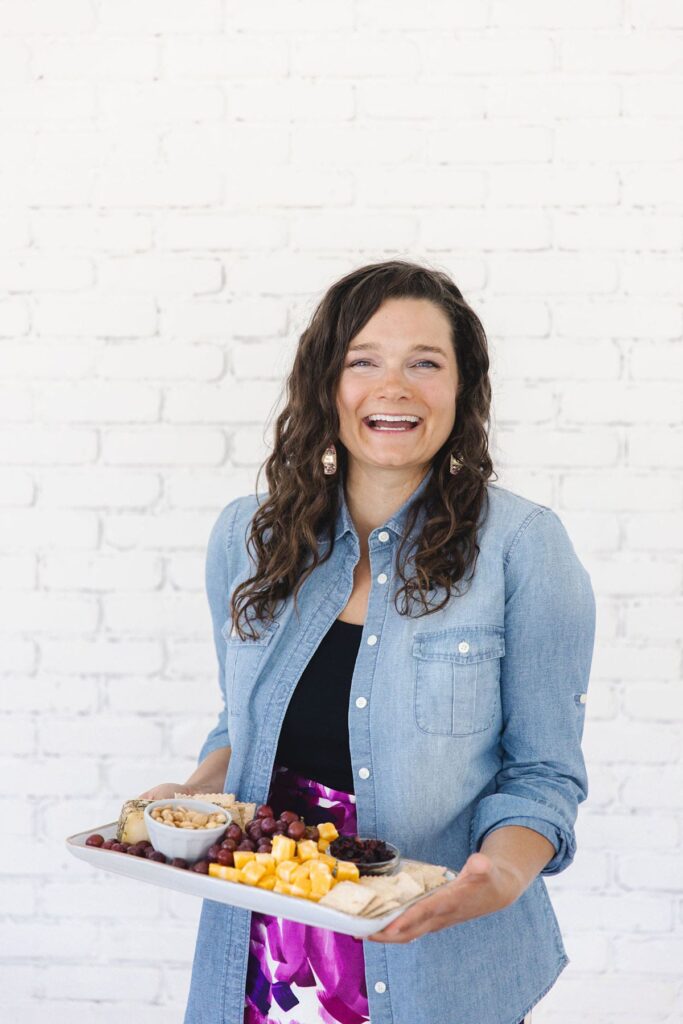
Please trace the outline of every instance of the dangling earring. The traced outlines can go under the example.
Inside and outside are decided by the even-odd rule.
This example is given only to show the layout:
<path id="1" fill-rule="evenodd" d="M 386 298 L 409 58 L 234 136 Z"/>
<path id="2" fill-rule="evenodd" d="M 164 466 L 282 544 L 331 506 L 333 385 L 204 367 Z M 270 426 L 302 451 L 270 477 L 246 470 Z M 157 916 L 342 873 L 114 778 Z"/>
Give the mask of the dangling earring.
<path id="1" fill-rule="evenodd" d="M 454 475 L 458 473 L 463 467 L 464 463 L 458 459 L 451 453 L 450 456 L 450 473 Z"/>
<path id="2" fill-rule="evenodd" d="M 336 473 L 337 467 L 337 454 L 334 444 L 330 444 L 326 449 L 321 459 L 324 469 L 324 475 L 332 475 Z"/>

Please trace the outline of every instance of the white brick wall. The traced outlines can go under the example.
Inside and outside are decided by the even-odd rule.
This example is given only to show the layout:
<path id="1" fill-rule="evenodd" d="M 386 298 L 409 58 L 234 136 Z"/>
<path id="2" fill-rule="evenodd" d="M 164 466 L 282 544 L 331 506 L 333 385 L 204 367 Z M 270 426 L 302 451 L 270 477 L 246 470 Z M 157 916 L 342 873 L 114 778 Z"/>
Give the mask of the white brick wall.
<path id="1" fill-rule="evenodd" d="M 572 869 L 549 882 L 572 962 L 534 1013 L 534 1024 L 673 1024 L 683 1021 L 683 700 L 681 696 L 683 393 L 681 222 L 683 6 L 671 0 L 408 2 L 247 4 L 229 0 L 0 0 L 0 632 L 0 816 L 0 991 L 6 1020 L 163 1023 L 182 1020 L 199 902 L 92 871 L 66 854 L 63 836 L 114 818 L 123 799 L 159 781 L 186 777 L 217 709 L 214 658 L 203 586 L 204 548 L 216 513 L 231 498 L 251 490 L 270 437 L 270 418 L 299 333 L 324 287 L 359 263 L 400 255 L 448 269 L 480 314 L 490 336 L 495 394 L 493 448 L 502 484 L 557 509 L 592 577 L 598 598 L 598 636 L 584 738 L 592 787 L 578 824 L 579 853 Z"/>

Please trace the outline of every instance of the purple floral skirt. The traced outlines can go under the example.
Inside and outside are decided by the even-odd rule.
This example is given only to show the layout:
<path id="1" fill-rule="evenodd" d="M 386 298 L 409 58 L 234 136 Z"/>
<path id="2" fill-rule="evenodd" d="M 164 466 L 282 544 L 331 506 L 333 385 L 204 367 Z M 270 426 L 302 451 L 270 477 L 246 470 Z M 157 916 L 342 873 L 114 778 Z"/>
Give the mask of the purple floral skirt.
<path id="1" fill-rule="evenodd" d="M 368 1024 L 369 1020 L 363 945 L 350 936 L 262 914 L 252 913 L 248 967 L 243 1024 Z M 277 816 L 285 809 L 294 811 L 304 817 L 307 825 L 332 821 L 341 835 L 354 835 L 357 830 L 355 796 L 327 787 L 278 765 L 273 773 L 268 801 Z"/>

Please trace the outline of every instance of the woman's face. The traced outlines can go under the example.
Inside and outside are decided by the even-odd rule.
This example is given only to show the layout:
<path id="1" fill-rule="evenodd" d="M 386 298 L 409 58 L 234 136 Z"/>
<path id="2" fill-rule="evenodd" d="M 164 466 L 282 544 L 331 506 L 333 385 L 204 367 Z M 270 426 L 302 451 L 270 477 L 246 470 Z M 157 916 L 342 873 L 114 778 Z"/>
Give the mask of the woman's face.
<path id="1" fill-rule="evenodd" d="M 396 298 L 385 301 L 363 328 L 351 341 L 345 357 L 336 399 L 340 423 L 339 436 L 349 453 L 349 459 L 364 466 L 424 471 L 450 435 L 455 421 L 458 375 L 449 319 L 438 306 L 426 299 Z M 374 414 L 407 415 L 420 418 L 418 424 L 408 429 L 396 429 L 406 425 L 386 422 L 371 426 L 368 420 Z"/>

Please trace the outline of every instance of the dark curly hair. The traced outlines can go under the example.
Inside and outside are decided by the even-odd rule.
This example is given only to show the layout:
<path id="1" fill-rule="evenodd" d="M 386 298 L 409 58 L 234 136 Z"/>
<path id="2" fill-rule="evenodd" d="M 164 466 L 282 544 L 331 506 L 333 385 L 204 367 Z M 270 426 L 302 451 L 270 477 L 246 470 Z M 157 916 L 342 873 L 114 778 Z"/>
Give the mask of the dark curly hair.
<path id="1" fill-rule="evenodd" d="M 452 433 L 433 458 L 431 479 L 421 497 L 411 505 L 405 533 L 397 553 L 397 572 L 403 584 L 393 599 L 404 598 L 399 614 L 409 614 L 418 599 L 423 608 L 420 616 L 442 609 L 461 580 L 471 581 L 479 553 L 477 533 L 487 512 L 487 482 L 494 472 L 487 446 L 491 396 L 487 339 L 481 322 L 448 275 L 404 260 L 392 260 L 356 268 L 330 287 L 314 311 L 309 325 L 302 333 L 286 385 L 287 404 L 276 420 L 274 450 L 258 470 L 257 483 L 264 466 L 270 493 L 254 513 L 247 543 L 256 571 L 235 588 L 231 601 L 231 617 L 240 639 L 257 638 L 248 609 L 254 609 L 256 621 L 273 621 L 278 603 L 293 593 L 296 613 L 298 592 L 309 575 L 332 555 L 339 502 L 338 480 L 345 480 L 349 454 L 338 438 L 337 388 L 349 344 L 387 298 L 427 299 L 437 305 L 449 318 L 460 384 Z M 325 476 L 320 457 L 331 442 L 337 447 L 338 474 Z M 427 513 L 420 537 L 411 541 L 415 553 L 404 550 L 422 506 Z M 450 453 L 455 451 L 463 466 L 457 474 L 450 474 Z M 428 591 L 443 592 L 439 604 L 427 602 Z M 320 557 L 318 536 L 329 539 L 328 550 Z M 416 573 L 407 579 L 404 573 L 410 556 Z M 248 634 L 242 629 L 242 618 L 253 631 Z"/>

